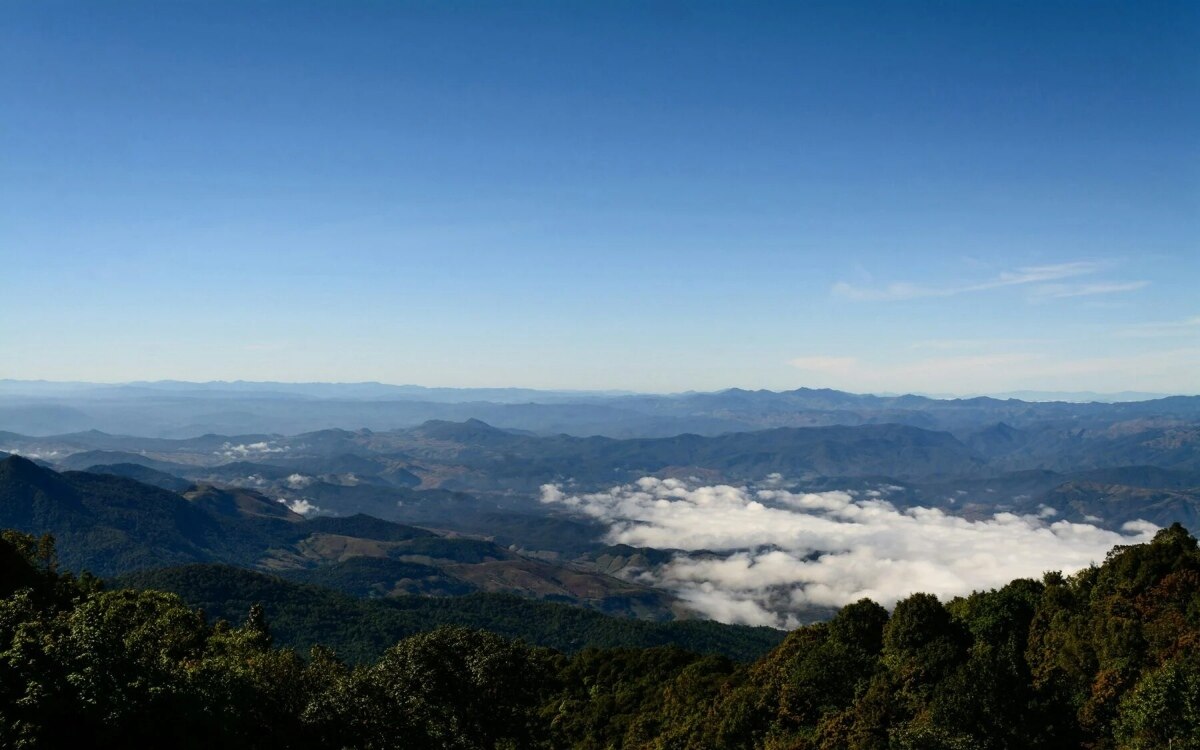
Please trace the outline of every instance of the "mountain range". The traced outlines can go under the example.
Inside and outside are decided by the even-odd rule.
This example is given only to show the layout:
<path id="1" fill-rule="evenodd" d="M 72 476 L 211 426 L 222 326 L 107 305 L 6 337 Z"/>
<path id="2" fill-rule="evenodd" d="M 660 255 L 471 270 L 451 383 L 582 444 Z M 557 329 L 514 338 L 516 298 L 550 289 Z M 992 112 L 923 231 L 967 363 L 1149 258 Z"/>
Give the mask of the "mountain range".
<path id="1" fill-rule="evenodd" d="M 759 488 L 880 498 L 901 514 L 921 506 L 970 520 L 1016 517 L 1062 521 L 1121 532 L 1128 523 L 1200 527 L 1200 398 L 1181 397 L 1126 403 L 1040 403 L 986 398 L 942 400 L 918 396 L 866 396 L 828 390 L 729 391 L 668 396 L 556 393 L 535 404 L 518 402 L 536 392 L 489 393 L 496 401 L 452 402 L 453 393 L 402 392 L 391 387 L 298 386 L 273 390 L 266 384 L 144 384 L 106 389 L 60 388 L 58 409 L 85 402 L 144 420 L 171 418 L 172 409 L 208 410 L 235 401 L 252 422 L 272 413 L 303 421 L 361 415 L 384 422 L 393 409 L 452 411 L 464 419 L 431 419 L 412 425 L 285 431 L 208 432 L 172 437 L 169 429 L 140 435 L 90 429 L 56 434 L 0 433 L 0 527 L 56 536 L 63 566 L 111 577 L 169 575 L 152 585 L 177 591 L 199 606 L 219 608 L 206 581 L 253 573 L 302 598 L 297 587 L 335 593 L 356 602 L 460 602 L 499 595 L 527 605 L 564 605 L 633 622 L 685 622 L 698 614 L 688 591 L 660 575 L 677 563 L 701 567 L 736 563 L 739 549 L 657 549 L 624 545 L 614 529 L 631 521 L 590 515 L 568 504 L 543 502 L 547 486 L 572 495 L 622 492 L 649 477 L 690 486 Z M 620 416 L 622 436 L 569 431 L 546 430 L 546 424 L 491 423 L 474 415 L 522 413 Z M 830 607 L 800 604 L 791 612 L 802 623 L 829 616 Z M 0 390 L 0 429 L 20 424 L 9 419 L 11 384 Z M 698 420 L 705 429 L 658 434 L 658 429 Z"/>
<path id="2" fill-rule="evenodd" d="M 297 582 L 311 582 L 363 596 L 458 595 L 476 592 L 505 592 L 548 601 L 569 602 L 606 612 L 657 619 L 675 619 L 677 609 L 667 594 L 567 562 L 552 562 L 526 556 L 486 539 L 444 534 L 361 515 L 305 517 L 252 489 L 194 485 L 181 494 L 116 475 L 69 471 L 61 474 L 16 455 L 0 461 L 0 527 L 35 534 L 52 534 L 58 541 L 60 561 L 69 568 L 113 576 L 161 566 L 217 562 L 277 573 Z"/>
<path id="3" fill-rule="evenodd" d="M 587 519 L 556 514 L 539 502 L 540 487 L 549 483 L 565 484 L 579 491 L 599 491 L 649 475 L 718 483 L 754 483 L 777 474 L 793 491 L 887 488 L 893 504 L 938 507 L 972 518 L 1000 511 L 1036 512 L 1046 504 L 1062 512 L 1064 518 L 1115 527 L 1140 518 L 1163 526 L 1177 520 L 1190 526 L 1196 523 L 1200 481 L 1200 422 L 1189 416 L 1185 398 L 1182 411 L 1169 417 L 1107 421 L 1101 418 L 994 423 L 966 431 L 935 430 L 903 424 L 873 424 L 775 428 L 715 435 L 682 434 L 669 437 L 614 438 L 539 434 L 496 427 L 475 419 L 455 423 L 437 419 L 414 427 L 385 431 L 332 429 L 293 435 L 266 434 L 206 435 L 184 439 L 133 437 L 93 431 L 42 437 L 0 432 L 0 450 L 31 457 L 57 469 L 122 475 L 177 493 L 194 484 L 252 489 L 308 513 L 367 514 L 389 520 L 485 536 L 529 552 L 576 555 L 590 549 L 603 532 Z M 1101 405 L 1104 409 L 1149 408 L 1145 405 Z"/>
<path id="4" fill-rule="evenodd" d="M 180 438 L 196 437 L 205 434 L 298 433 L 342 426 L 385 431 L 414 426 L 430 420 L 463 421 L 476 418 L 499 427 L 546 434 L 601 435 L 612 437 L 667 437 L 683 433 L 708 435 L 768 428 L 893 423 L 963 433 L 1003 421 L 1019 429 L 1039 425 L 1095 429 L 1097 425 L 1134 420 L 1151 420 L 1166 425 L 1200 416 L 1200 397 L 1177 396 L 1117 403 L 1002 399 L 987 397 L 940 399 L 914 395 L 884 396 L 853 394 L 835 390 L 802 388 L 781 392 L 732 389 L 717 392 L 662 395 L 520 389 L 452 389 L 378 384 L 204 383 L 159 382 L 116 385 L 0 380 L 0 429 L 39 436 L 96 429 L 111 433 Z"/>

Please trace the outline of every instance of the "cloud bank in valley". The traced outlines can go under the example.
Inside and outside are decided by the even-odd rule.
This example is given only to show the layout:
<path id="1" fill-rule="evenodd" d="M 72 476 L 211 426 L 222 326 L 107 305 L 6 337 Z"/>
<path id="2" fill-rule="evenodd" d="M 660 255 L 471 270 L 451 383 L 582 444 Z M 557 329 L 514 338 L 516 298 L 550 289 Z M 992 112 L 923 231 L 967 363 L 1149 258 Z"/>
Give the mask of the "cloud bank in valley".
<path id="1" fill-rule="evenodd" d="M 247 444 L 243 443 L 235 445 L 229 442 L 224 442 L 219 451 L 214 451 L 215 455 L 231 458 L 245 458 L 249 456 L 279 453 L 284 453 L 291 449 L 288 445 L 281 446 L 271 442 L 264 441 Z"/>
<path id="2" fill-rule="evenodd" d="M 288 499 L 290 498 L 278 498 L 278 502 L 285 505 L 291 511 L 300 515 L 306 516 L 320 513 L 321 509 L 306 498 Z"/>
<path id="3" fill-rule="evenodd" d="M 1072 572 L 1102 560 L 1114 545 L 1149 541 L 1157 527 L 1142 521 L 1126 524 L 1121 534 L 1092 525 L 1053 520 L 1053 513 L 1021 516 L 1000 512 L 987 519 L 972 521 L 929 508 L 898 508 L 886 499 L 886 491 L 794 493 L 781 488 L 780 477 L 774 476 L 754 487 L 694 486 L 679 480 L 648 477 L 600 493 L 570 494 L 560 485 L 543 485 L 540 498 L 544 503 L 566 507 L 607 524 L 609 543 L 682 551 L 669 562 L 638 574 L 641 579 L 672 591 L 696 611 L 722 621 L 794 627 L 806 610 L 843 605 L 866 596 L 889 606 L 910 593 L 924 591 L 947 597 L 1000 586 L 1017 577 L 1039 577 L 1047 570 Z"/>

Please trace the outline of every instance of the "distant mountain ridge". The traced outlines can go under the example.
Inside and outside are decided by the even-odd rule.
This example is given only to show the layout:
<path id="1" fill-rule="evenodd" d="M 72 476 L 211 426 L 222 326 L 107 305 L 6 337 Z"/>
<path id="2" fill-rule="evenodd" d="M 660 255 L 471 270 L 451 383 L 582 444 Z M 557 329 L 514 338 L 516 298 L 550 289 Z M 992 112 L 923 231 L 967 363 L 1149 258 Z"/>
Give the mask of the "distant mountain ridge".
<path id="1" fill-rule="evenodd" d="M 786 427 L 708 436 L 688 433 L 662 438 L 619 438 L 543 435 L 496 427 L 480 420 L 435 420 L 410 428 L 386 431 L 332 429 L 294 435 L 208 435 L 182 440 L 117 436 L 94 432 L 36 438 L 7 433 L 4 446 L 63 468 L 116 467 L 104 470 L 179 491 L 181 482 L 247 487 L 317 512 L 364 513 L 396 521 L 500 538 L 530 552 L 585 552 L 589 547 L 565 540 L 580 540 L 584 521 L 551 517 L 537 499 L 542 484 L 568 482 L 580 490 L 599 491 L 646 476 L 674 477 L 703 482 L 757 482 L 774 473 L 804 490 L 893 487 L 891 498 L 898 503 L 941 507 L 973 517 L 1016 508 L 1039 499 L 1061 483 L 1078 482 L 1181 492 L 1178 500 L 1189 508 L 1200 484 L 1188 478 L 1200 476 L 1200 424 L 1176 417 L 1100 422 L 1089 428 L 1078 420 L 1028 423 L 1021 428 L 1003 420 L 958 434 L 901 424 L 880 424 Z M 1073 502 L 1077 520 L 1096 515 L 1107 523 L 1136 519 L 1134 504 L 1101 504 L 1094 490 L 1089 500 Z M 1150 503 L 1145 518 L 1164 523 L 1191 517 L 1185 507 Z M 1114 513 L 1086 512 L 1086 505 L 1118 510 Z M 757 394 L 734 394 L 738 399 L 757 399 Z M 1178 507 L 1181 517 L 1171 517 L 1168 507 Z M 836 392 L 820 398 L 842 399 Z"/>
<path id="2" fill-rule="evenodd" d="M 958 432 L 1002 420 L 1018 428 L 1044 421 L 1091 423 L 1150 417 L 1200 418 L 1200 396 L 1174 396 L 1151 400 L 1107 403 L 1003 399 L 988 397 L 938 399 L 917 395 L 879 396 L 826 389 L 799 388 L 789 391 L 729 389 L 714 392 L 661 395 L 578 391 L 544 391 L 516 388 L 476 389 L 430 388 L 369 383 L 143 383 L 118 385 L 0 381 L 0 430 L 37 435 L 63 434 L 94 429 L 115 433 L 174 438 L 218 434 L 293 434 L 329 428 L 364 427 L 381 431 L 414 426 L 430 420 L 463 421 L 475 418 L 499 427 L 546 434 L 603 435 L 614 437 L 662 437 L 689 432 L 708 435 L 765 428 L 893 423 Z"/>

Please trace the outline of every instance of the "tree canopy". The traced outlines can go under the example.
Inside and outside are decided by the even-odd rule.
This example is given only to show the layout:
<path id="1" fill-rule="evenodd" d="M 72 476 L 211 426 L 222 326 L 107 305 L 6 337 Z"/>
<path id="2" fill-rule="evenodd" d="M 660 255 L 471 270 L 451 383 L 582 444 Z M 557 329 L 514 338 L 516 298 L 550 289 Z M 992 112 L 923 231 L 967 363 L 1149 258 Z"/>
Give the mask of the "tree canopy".
<path id="1" fill-rule="evenodd" d="M 929 594 L 913 594 L 889 612 L 866 598 L 843 608 L 829 621 L 797 629 L 765 657 L 748 664 L 671 647 L 587 649 L 572 655 L 464 627 L 442 627 L 399 640 L 373 662 L 349 664 L 321 645 L 303 653 L 276 644 L 264 609 L 254 604 L 240 623 L 211 622 L 173 593 L 131 589 L 105 590 L 96 578 L 59 572 L 52 538 L 0 533 L 0 745 L 19 748 L 165 746 L 188 748 L 429 748 L 460 750 L 543 748 L 682 750 L 749 748 L 971 749 L 1032 748 L 1200 748 L 1200 552 L 1194 539 L 1179 525 L 1163 530 L 1148 544 L 1115 548 L 1103 564 L 1066 577 L 1056 571 L 943 603 Z"/>

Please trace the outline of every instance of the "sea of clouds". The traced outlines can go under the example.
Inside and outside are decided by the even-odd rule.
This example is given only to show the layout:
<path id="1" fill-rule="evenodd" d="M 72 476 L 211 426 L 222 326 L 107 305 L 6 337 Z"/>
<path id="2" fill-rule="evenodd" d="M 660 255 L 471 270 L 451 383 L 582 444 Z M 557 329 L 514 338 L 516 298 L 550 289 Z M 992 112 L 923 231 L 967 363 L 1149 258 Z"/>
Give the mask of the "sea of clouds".
<path id="1" fill-rule="evenodd" d="M 916 591 L 930 592 L 944 598 L 1003 585 L 1015 578 L 1035 577 L 1053 569 L 1069 573 L 1102 561 L 1113 545 L 1147 542 L 1158 528 L 1144 520 L 1125 524 L 1121 532 L 1054 519 L 1055 512 L 1047 507 L 1036 515 L 995 514 L 983 520 L 969 520 L 928 507 L 898 508 L 887 500 L 887 490 L 798 493 L 787 491 L 777 474 L 754 486 L 704 486 L 675 479 L 646 478 L 602 492 L 574 494 L 555 484 L 541 488 L 541 502 L 568 508 L 607 524 L 609 543 L 680 551 L 669 562 L 634 574 L 641 580 L 671 591 L 697 612 L 723 622 L 793 627 L 816 609 L 837 607 L 867 596 L 887 606 Z"/>

